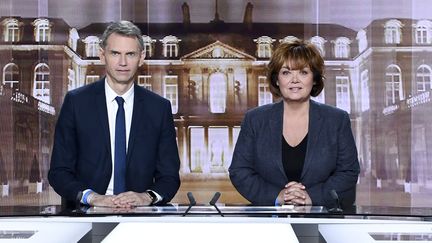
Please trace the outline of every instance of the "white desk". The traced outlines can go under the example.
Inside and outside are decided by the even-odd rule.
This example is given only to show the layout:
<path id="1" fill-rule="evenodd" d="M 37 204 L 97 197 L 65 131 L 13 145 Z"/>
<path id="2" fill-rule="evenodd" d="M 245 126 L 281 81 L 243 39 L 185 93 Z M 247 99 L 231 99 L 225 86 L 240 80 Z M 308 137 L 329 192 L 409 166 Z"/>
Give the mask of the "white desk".
<path id="1" fill-rule="evenodd" d="M 432 234 L 432 223 L 414 224 L 405 224 L 401 223 L 397 224 L 374 224 L 320 224 L 318 227 L 319 231 L 327 243 L 344 243 L 348 242 L 353 243 L 372 243 L 376 242 L 383 243 L 391 243 L 403 240 L 404 243 L 413 242 L 411 243 L 426 242 L 432 242 L 432 240 L 423 241 L 426 239 Z M 412 240 L 406 238 L 407 234 L 416 235 L 415 237 L 423 239 L 422 241 L 411 239 Z M 371 233 L 383 235 L 380 240 L 376 240 L 369 234 Z M 403 233 L 402 237 L 399 233 Z"/>
<path id="2" fill-rule="evenodd" d="M 0 218 L 0 231 L 5 229 L 1 227 L 9 222 L 17 223 L 15 229 L 26 230 L 28 225 L 32 226 L 45 224 L 52 225 L 69 224 L 66 227 L 70 229 L 81 224 L 87 224 L 87 228 L 93 223 L 100 225 L 107 223 L 119 223 L 122 225 L 126 223 L 126 228 L 137 227 L 140 229 L 134 231 L 138 233 L 141 240 L 151 237 L 150 230 L 144 230 L 146 226 L 127 226 L 135 224 L 158 225 L 155 230 L 165 229 L 161 234 L 165 237 L 174 237 L 176 242 L 194 242 L 189 239 L 202 237 L 210 240 L 222 239 L 219 237 L 228 237 L 227 242 L 233 242 L 232 235 L 244 238 L 239 232 L 247 232 L 243 235 L 249 235 L 254 239 L 258 239 L 260 233 L 267 231 L 267 228 L 257 227 L 257 229 L 248 226 L 251 224 L 268 226 L 284 227 L 288 226 L 289 230 L 283 229 L 288 233 L 287 237 L 292 234 L 292 225 L 298 226 L 300 225 L 304 228 L 301 232 L 297 231 L 297 238 L 301 240 L 304 237 L 318 237 L 318 224 L 321 230 L 326 226 L 334 226 L 334 235 L 339 237 L 339 233 L 344 231 L 343 227 L 354 225 L 356 229 L 361 226 L 376 225 L 382 226 L 389 225 L 401 225 L 406 228 L 410 225 L 409 227 L 416 228 L 422 225 L 429 225 L 432 230 L 432 222 L 428 224 L 425 221 L 408 219 L 374 219 L 352 218 L 301 218 L 279 217 L 245 217 L 191 216 L 183 217 L 175 216 L 147 217 L 125 217 L 112 215 L 110 216 L 88 217 L 24 217 Z M 175 230 L 181 233 L 174 233 L 174 231 L 165 231 L 167 225 L 171 228 L 172 225 L 183 227 Z M 351 240 L 341 242 L 352 242 L 353 236 L 356 239 L 362 239 L 350 233 L 346 236 Z M 59 239 L 77 239 L 71 238 L 65 233 L 65 237 Z M 199 225 L 205 225 L 205 229 L 201 229 Z M 78 233 L 80 238 L 86 233 Z M 219 225 L 223 229 L 215 230 Z M 124 226 L 121 226 L 117 230 L 121 231 Z M 260 242 L 270 242 L 267 237 L 266 240 Z M 236 228 L 238 226 L 242 227 L 241 231 Z M 116 237 L 113 233 L 109 238 Z M 367 243 L 368 241 L 359 241 L 362 243 Z M 192 225 L 198 225 L 196 229 Z M 248 242 L 243 240 L 237 242 Z M 283 242 L 281 241 L 272 241 L 275 242 Z M 226 227 L 222 225 L 230 225 Z M 50 235 L 47 239 L 51 239 Z M 22 225 L 27 227 L 20 227 Z M 266 236 L 270 234 L 265 233 Z M 0 241 L 2 243 L 6 241 Z"/>
<path id="3" fill-rule="evenodd" d="M 74 243 L 78 241 L 86 234 L 90 231 L 92 227 L 92 223 L 87 223 L 83 222 L 81 223 L 59 222 L 22 222 L 2 220 L 0 223 L 0 234 L 5 234 L 9 235 L 13 232 L 17 233 L 20 232 L 25 232 L 31 235 L 29 238 L 23 239 L 0 239 L 0 243 L 9 242 L 17 243 L 21 242 L 26 243 L 26 242 L 39 243 L 55 243 L 59 242 L 70 243 Z M 34 233 L 33 235 L 30 233 Z"/>
<path id="4" fill-rule="evenodd" d="M 203 222 L 197 223 L 173 222 L 169 223 L 127 222 L 121 223 L 101 242 L 105 243 L 126 242 L 176 242 L 199 243 L 204 242 L 209 243 L 232 242 L 246 242 L 250 243 L 277 242 L 297 243 L 299 242 L 290 224 L 282 223 L 256 223 L 252 218 L 249 223 L 246 219 L 242 222 L 229 222 L 221 223 Z"/>

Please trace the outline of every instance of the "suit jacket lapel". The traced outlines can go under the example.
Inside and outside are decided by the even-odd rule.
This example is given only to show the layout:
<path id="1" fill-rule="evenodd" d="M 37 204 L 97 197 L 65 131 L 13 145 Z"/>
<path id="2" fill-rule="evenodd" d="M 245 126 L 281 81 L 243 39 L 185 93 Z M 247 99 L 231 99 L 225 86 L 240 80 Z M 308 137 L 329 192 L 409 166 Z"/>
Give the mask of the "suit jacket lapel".
<path id="1" fill-rule="evenodd" d="M 95 87 L 95 102 L 98 115 L 101 126 L 103 130 L 104 138 L 104 143 L 107 147 L 111 154 L 110 136 L 108 119 L 108 115 L 106 103 L 105 88 L 105 79 L 102 79 L 98 81 Z"/>
<path id="2" fill-rule="evenodd" d="M 307 150 L 304 164 L 301 177 L 303 180 L 303 178 L 313 164 L 314 157 L 312 156 L 315 154 L 315 150 L 319 148 L 317 148 L 317 143 L 319 138 L 319 134 L 323 123 L 321 113 L 320 115 L 321 109 L 319 108 L 319 104 L 311 100 L 310 102 L 309 117 L 308 133 Z"/>
<path id="3" fill-rule="evenodd" d="M 287 181 L 287 178 L 284 169 L 282 159 L 282 139 L 283 113 L 283 100 L 273 105 L 271 110 L 270 119 L 270 133 L 271 139 L 270 137 L 271 144 L 268 145 L 270 149 L 269 153 L 274 155 L 274 159 L 269 163 L 276 163 L 278 167 L 281 172 L 285 177 Z"/>
<path id="4" fill-rule="evenodd" d="M 133 149 L 135 138 L 140 126 L 140 123 L 145 122 L 143 118 L 142 118 L 144 109 L 145 109 L 143 100 L 145 96 L 144 95 L 141 89 L 137 88 L 138 87 L 135 83 L 134 88 L 134 101 L 132 117 L 131 126 L 129 136 L 128 148 L 127 152 L 126 163 L 129 161 L 131 153 Z"/>

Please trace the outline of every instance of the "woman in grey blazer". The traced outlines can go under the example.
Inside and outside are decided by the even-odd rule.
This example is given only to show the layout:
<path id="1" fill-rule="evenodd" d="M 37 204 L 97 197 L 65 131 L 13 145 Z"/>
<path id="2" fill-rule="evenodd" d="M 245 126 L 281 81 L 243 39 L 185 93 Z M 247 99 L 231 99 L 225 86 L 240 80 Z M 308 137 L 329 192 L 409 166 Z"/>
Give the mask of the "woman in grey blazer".
<path id="1" fill-rule="evenodd" d="M 335 202 L 330 192 L 335 190 L 344 206 L 352 205 L 355 200 L 356 184 L 359 172 L 359 166 L 356 147 L 352 132 L 348 113 L 340 109 L 313 101 L 309 98 L 318 96 L 324 87 L 323 78 L 324 62 L 318 51 L 313 45 L 300 40 L 280 44 L 273 54 L 269 64 L 269 86 L 274 96 L 281 98 L 280 102 L 255 108 L 247 112 L 242 123 L 241 130 L 238 138 L 229 172 L 232 183 L 240 193 L 254 205 L 281 205 L 285 204 L 302 205 L 318 205 L 330 207 L 334 207 Z"/>

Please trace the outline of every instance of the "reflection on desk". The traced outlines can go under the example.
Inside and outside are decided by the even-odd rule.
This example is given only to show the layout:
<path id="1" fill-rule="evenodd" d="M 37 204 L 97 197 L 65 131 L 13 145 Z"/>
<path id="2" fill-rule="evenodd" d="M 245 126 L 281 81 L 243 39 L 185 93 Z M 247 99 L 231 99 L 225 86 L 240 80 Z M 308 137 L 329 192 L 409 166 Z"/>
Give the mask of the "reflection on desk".
<path id="1" fill-rule="evenodd" d="M 328 214 L 327 210 L 323 207 L 319 206 L 295 206 L 291 207 L 271 206 L 266 207 L 260 206 L 220 206 L 219 208 L 224 215 L 231 215 L 235 216 L 248 215 L 277 215 L 300 214 Z M 127 209 L 100 207 L 93 207 L 82 210 L 86 215 L 109 214 L 144 214 L 153 215 L 157 214 L 164 215 L 183 215 L 188 207 L 186 206 L 170 205 L 172 206 L 161 206 L 139 207 Z M 220 213 L 212 206 L 193 206 L 187 215 L 219 215 Z"/>
<path id="2" fill-rule="evenodd" d="M 430 221 L 432 217 L 432 208 L 404 207 L 364 206 L 359 206 L 355 207 L 351 210 L 346 210 L 340 214 L 330 213 L 325 207 L 317 206 L 228 206 L 220 204 L 217 205 L 223 215 L 227 216 L 270 217 L 275 216 L 298 217 L 343 218 L 348 216 L 371 217 L 412 217 Z M 162 216 L 166 215 L 175 216 L 183 216 L 188 206 L 173 204 L 175 205 L 139 207 L 129 209 L 125 209 L 101 207 L 83 207 L 79 209 L 70 210 L 70 209 L 65 210 L 59 205 L 35 206 L 6 206 L 0 207 L 0 217 L 48 216 L 66 216 L 79 217 L 102 216 L 112 215 L 127 216 Z M 217 216 L 221 214 L 211 205 L 202 206 L 193 206 L 186 216 Z"/>

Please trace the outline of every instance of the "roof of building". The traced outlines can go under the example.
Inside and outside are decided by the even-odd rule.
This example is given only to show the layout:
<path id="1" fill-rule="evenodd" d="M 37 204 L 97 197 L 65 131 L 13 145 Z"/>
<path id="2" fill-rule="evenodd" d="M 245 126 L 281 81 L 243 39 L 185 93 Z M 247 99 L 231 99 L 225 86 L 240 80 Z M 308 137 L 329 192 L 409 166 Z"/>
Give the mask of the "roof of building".
<path id="1" fill-rule="evenodd" d="M 324 38 L 328 42 L 324 45 L 331 45 L 331 41 L 343 36 L 354 41 L 357 33 L 353 30 L 339 25 L 329 24 L 282 23 L 255 23 L 249 24 L 216 22 L 218 23 L 193 23 L 189 24 L 177 23 L 136 23 L 144 35 L 147 35 L 156 40 L 155 51 L 153 59 L 164 59 L 162 52 L 162 47 L 160 40 L 169 35 L 175 36 L 181 40 L 179 43 L 179 57 L 189 54 L 198 49 L 219 41 L 247 54 L 256 56 L 257 45 L 253 40 L 262 36 L 268 36 L 276 40 L 273 44 L 277 44 L 282 39 L 287 36 L 293 36 L 303 39 L 309 39 L 314 36 L 318 35 Z M 101 36 L 104 30 L 110 23 L 93 23 L 79 30 L 81 38 L 93 35 Z M 351 46 L 356 46 L 355 40 Z"/>

